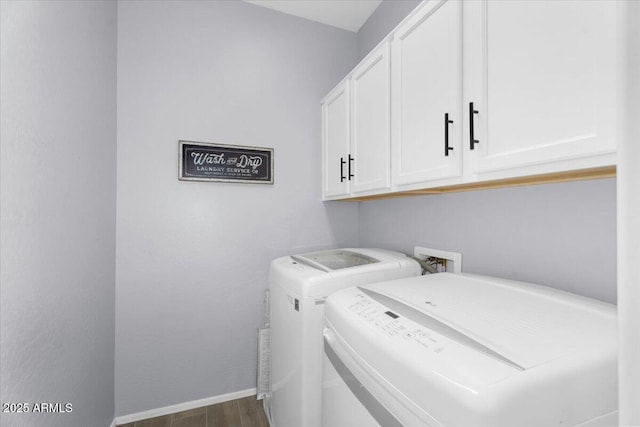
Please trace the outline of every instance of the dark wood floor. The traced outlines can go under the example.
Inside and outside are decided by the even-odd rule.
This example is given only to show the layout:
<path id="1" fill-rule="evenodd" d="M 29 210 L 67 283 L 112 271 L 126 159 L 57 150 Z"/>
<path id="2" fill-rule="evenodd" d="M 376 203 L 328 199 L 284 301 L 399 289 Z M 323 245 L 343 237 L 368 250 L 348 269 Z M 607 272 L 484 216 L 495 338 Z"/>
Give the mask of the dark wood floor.
<path id="1" fill-rule="evenodd" d="M 235 400 L 209 406 L 176 413 L 117 426 L 120 427 L 269 427 L 267 419 L 263 409 L 262 400 L 256 400 L 256 395 L 244 398 Z"/>

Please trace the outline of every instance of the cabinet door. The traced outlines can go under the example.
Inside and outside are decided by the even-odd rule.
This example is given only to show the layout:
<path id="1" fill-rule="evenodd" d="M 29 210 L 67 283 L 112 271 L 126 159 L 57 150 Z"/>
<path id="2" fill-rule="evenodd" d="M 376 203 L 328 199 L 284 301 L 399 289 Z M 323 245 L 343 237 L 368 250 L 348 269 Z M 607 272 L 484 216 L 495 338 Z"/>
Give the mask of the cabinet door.
<path id="1" fill-rule="evenodd" d="M 461 34 L 462 10 L 460 2 L 456 0 L 427 2 L 406 22 L 396 29 L 392 44 L 392 181 L 394 185 L 411 184 L 460 175 L 462 158 L 461 135 L 462 124 L 461 105 L 462 76 L 461 72 L 462 40 Z M 445 136 L 452 150 L 445 150 Z M 451 122 L 445 124 L 445 113 Z"/>
<path id="2" fill-rule="evenodd" d="M 323 192 L 324 198 L 332 198 L 349 194 L 348 158 L 350 146 L 349 89 L 349 82 L 345 81 L 326 97 L 322 104 L 323 163 Z"/>
<path id="3" fill-rule="evenodd" d="M 351 192 L 355 193 L 390 188 L 390 75 L 389 44 L 385 43 L 370 55 L 353 71 L 351 79 L 352 121 L 352 130 L 351 149 L 353 177 L 351 181 Z"/>
<path id="4" fill-rule="evenodd" d="M 616 105 L 616 1 L 484 1 L 468 2 L 469 16 L 465 49 L 472 49 L 475 53 L 469 56 L 469 67 L 465 69 L 466 101 L 473 101 L 477 113 L 473 114 L 475 139 L 479 140 L 474 149 L 474 172 L 479 173 L 541 165 L 548 165 L 554 162 L 576 159 L 575 168 L 591 165 L 580 161 L 609 153 L 609 158 L 614 160 Z M 504 175 L 518 175 L 518 169 L 512 169 Z"/>

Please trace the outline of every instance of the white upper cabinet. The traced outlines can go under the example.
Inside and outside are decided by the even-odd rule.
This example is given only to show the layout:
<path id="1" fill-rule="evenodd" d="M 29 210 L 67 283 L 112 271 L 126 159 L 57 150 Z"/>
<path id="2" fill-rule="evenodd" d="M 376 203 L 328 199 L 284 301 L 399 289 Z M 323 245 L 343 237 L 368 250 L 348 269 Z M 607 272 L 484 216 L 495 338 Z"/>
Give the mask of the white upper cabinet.
<path id="1" fill-rule="evenodd" d="M 349 173 L 350 131 L 350 122 L 349 81 L 347 80 L 332 91 L 322 103 L 322 129 L 323 151 L 323 198 L 328 198 L 348 195 L 350 191 L 349 180 Z"/>
<path id="2" fill-rule="evenodd" d="M 323 123 L 323 175 L 323 199 L 351 197 L 388 192 L 390 187 L 390 56 L 388 43 L 383 43 L 362 61 L 347 78 L 322 101 Z"/>
<path id="3" fill-rule="evenodd" d="M 462 8 L 458 0 L 428 2 L 419 7 L 413 15 L 395 30 L 392 40 L 392 179 L 393 185 L 401 185 L 418 183 L 461 175 L 462 154 Z"/>
<path id="4" fill-rule="evenodd" d="M 503 175 L 508 176 L 615 164 L 616 132 L 616 1 L 484 1 L 465 2 L 465 111 L 467 120 L 473 119 L 475 145 L 472 158 L 472 172 L 481 175 L 488 172 L 505 171 Z M 469 102 L 474 102 L 475 115 L 469 109 Z M 464 140 L 469 149 L 471 144 L 469 134 Z"/>
<path id="5" fill-rule="evenodd" d="M 618 106 L 618 68 L 626 59 L 618 57 L 625 35 L 620 32 L 617 20 L 624 14 L 625 2 L 609 0 L 508 0 L 429 0 L 423 2 L 323 100 L 323 199 L 355 198 L 397 192 L 434 192 L 612 176 L 615 172 Z"/>
<path id="6" fill-rule="evenodd" d="M 351 106 L 352 130 L 351 150 L 352 166 L 351 193 L 360 193 L 374 190 L 390 188 L 390 103 L 390 72 L 389 45 L 385 43 L 371 55 L 366 58 L 353 72 L 350 81 L 352 100 Z"/>

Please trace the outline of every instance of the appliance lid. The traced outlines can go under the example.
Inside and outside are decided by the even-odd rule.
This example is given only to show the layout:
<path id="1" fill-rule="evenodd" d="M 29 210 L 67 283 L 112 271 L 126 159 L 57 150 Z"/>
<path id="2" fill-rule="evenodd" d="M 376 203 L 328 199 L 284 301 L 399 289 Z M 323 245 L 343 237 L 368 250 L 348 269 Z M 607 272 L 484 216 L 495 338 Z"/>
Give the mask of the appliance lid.
<path id="1" fill-rule="evenodd" d="M 564 356 L 579 354 L 582 349 L 608 344 L 602 341 L 616 340 L 616 311 L 611 305 L 549 288 L 501 279 L 445 273 L 366 285 L 359 288 L 364 292 L 401 315 L 439 332 L 455 340 L 492 356 L 520 369 L 528 369 Z"/>
<path id="2" fill-rule="evenodd" d="M 298 262 L 315 268 L 322 271 L 328 272 L 336 270 L 372 264 L 380 262 L 380 260 L 364 254 L 342 249 L 330 250 L 310 253 L 290 256 L 291 258 Z"/>

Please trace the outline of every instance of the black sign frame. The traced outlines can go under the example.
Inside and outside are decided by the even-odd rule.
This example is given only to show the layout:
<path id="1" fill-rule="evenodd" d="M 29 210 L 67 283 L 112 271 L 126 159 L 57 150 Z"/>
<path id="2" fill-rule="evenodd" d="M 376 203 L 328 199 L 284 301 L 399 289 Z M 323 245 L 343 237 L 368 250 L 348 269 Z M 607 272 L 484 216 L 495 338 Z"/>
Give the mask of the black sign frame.
<path id="1" fill-rule="evenodd" d="M 179 180 L 190 181 L 206 181 L 235 183 L 274 184 L 273 148 L 217 144 L 179 140 Z"/>

